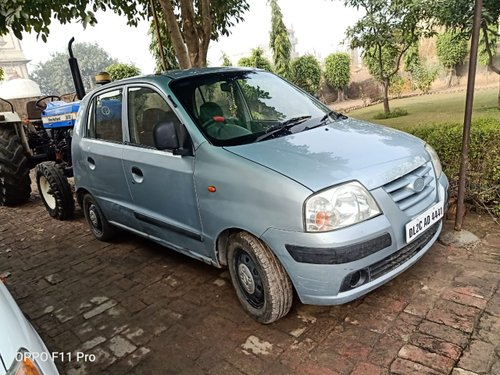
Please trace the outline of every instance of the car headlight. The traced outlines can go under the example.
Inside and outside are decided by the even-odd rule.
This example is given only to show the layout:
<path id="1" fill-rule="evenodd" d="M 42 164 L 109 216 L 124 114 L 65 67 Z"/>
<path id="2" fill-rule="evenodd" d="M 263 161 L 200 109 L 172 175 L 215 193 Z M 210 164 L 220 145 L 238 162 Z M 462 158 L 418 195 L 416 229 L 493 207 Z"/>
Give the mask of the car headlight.
<path id="1" fill-rule="evenodd" d="M 16 356 L 14 362 L 5 375 L 43 375 L 35 361 L 33 357 L 37 356 L 29 352 L 25 349 L 20 349 Z"/>
<path id="2" fill-rule="evenodd" d="M 442 166 L 438 155 L 434 149 L 428 144 L 426 144 L 425 147 L 426 151 L 429 153 L 435 172 L 436 176 L 439 178 L 442 172 Z"/>
<path id="3" fill-rule="evenodd" d="M 353 181 L 320 192 L 310 197 L 306 201 L 304 210 L 306 231 L 311 232 L 322 232 L 334 230 L 364 221 L 382 213 L 377 204 L 369 192 L 358 182 Z"/>

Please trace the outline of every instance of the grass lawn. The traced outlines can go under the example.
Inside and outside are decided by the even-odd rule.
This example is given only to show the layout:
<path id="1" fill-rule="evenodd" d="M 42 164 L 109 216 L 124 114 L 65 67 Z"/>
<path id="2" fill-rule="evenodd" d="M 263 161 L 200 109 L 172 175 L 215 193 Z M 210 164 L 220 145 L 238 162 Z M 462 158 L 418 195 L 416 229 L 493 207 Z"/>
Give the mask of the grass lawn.
<path id="1" fill-rule="evenodd" d="M 383 104 L 379 104 L 350 112 L 347 114 L 351 117 L 392 127 L 403 129 L 411 126 L 447 122 L 463 122 L 465 106 L 466 91 L 457 93 L 448 93 L 425 95 L 408 98 L 390 100 L 390 106 L 391 110 L 398 108 L 404 109 L 408 111 L 408 115 L 390 119 L 375 120 L 374 117 L 378 112 L 383 112 Z M 497 107 L 497 102 L 498 88 L 490 88 L 492 89 L 476 90 L 474 97 L 474 108 L 473 117 L 493 117 L 500 120 L 500 111 Z"/>

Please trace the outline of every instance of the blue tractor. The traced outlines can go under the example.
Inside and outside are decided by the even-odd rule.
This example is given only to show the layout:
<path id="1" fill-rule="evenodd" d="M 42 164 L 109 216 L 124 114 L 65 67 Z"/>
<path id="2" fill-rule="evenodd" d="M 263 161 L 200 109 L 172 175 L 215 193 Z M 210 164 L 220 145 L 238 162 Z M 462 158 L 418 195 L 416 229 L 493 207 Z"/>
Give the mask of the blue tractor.
<path id="1" fill-rule="evenodd" d="M 72 133 L 79 107 L 79 101 L 84 97 L 85 93 L 77 61 L 72 52 L 73 37 L 68 44 L 70 67 L 76 91 L 74 102 L 69 103 L 61 100 L 60 96 L 47 96 L 35 101 L 27 102 L 28 119 L 23 122 L 15 111 L 12 103 L 0 98 L 10 106 L 10 111 L 0 113 L 0 205 L 15 206 L 24 203 L 29 199 L 31 192 L 30 170 L 34 168 L 37 186 L 45 206 L 52 217 L 61 220 L 69 218 L 73 215 L 75 208 L 72 189 L 68 179 L 73 176 L 71 154 L 71 143 Z M 109 82 L 109 77 L 104 76 L 100 83 Z M 108 106 L 113 110 L 113 102 Z"/>

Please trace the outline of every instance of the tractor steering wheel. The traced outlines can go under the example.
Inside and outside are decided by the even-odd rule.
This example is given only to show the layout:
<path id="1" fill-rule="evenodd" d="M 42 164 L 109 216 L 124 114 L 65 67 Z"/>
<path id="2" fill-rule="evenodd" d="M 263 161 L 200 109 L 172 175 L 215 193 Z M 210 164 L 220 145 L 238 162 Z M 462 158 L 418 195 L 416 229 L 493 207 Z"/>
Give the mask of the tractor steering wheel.
<path id="1" fill-rule="evenodd" d="M 48 96 L 42 97 L 42 98 L 36 101 L 35 106 L 38 109 L 42 111 L 46 109 L 47 105 L 48 104 L 42 103 L 42 102 L 48 99 L 51 99 L 51 102 L 55 100 L 61 100 L 61 97 L 56 95 L 50 95 Z"/>

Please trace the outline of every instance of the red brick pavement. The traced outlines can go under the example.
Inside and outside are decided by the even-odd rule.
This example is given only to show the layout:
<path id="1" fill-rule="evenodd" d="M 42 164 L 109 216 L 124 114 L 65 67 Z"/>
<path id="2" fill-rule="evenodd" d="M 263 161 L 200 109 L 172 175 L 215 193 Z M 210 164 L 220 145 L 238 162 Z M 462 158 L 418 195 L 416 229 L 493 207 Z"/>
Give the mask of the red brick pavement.
<path id="1" fill-rule="evenodd" d="M 484 240 L 474 250 L 436 244 L 423 259 L 401 276 L 363 298 L 347 305 L 332 307 L 305 306 L 296 301 L 288 317 L 268 326 L 259 325 L 244 314 L 234 294 L 227 272 L 211 267 L 139 238 L 125 233 L 115 243 L 101 243 L 94 239 L 87 229 L 80 212 L 73 221 L 59 222 L 49 218 L 36 194 L 28 204 L 15 209 L 0 207 L 0 272 L 11 272 L 6 284 L 51 351 L 59 353 L 73 353 L 72 360 L 56 360 L 61 372 L 69 375 L 82 374 L 362 374 L 500 374 L 500 295 L 498 291 L 500 276 L 500 229 L 486 216 L 468 215 L 465 223 Z M 75 360 L 76 353 L 95 354 L 95 361 Z"/>

